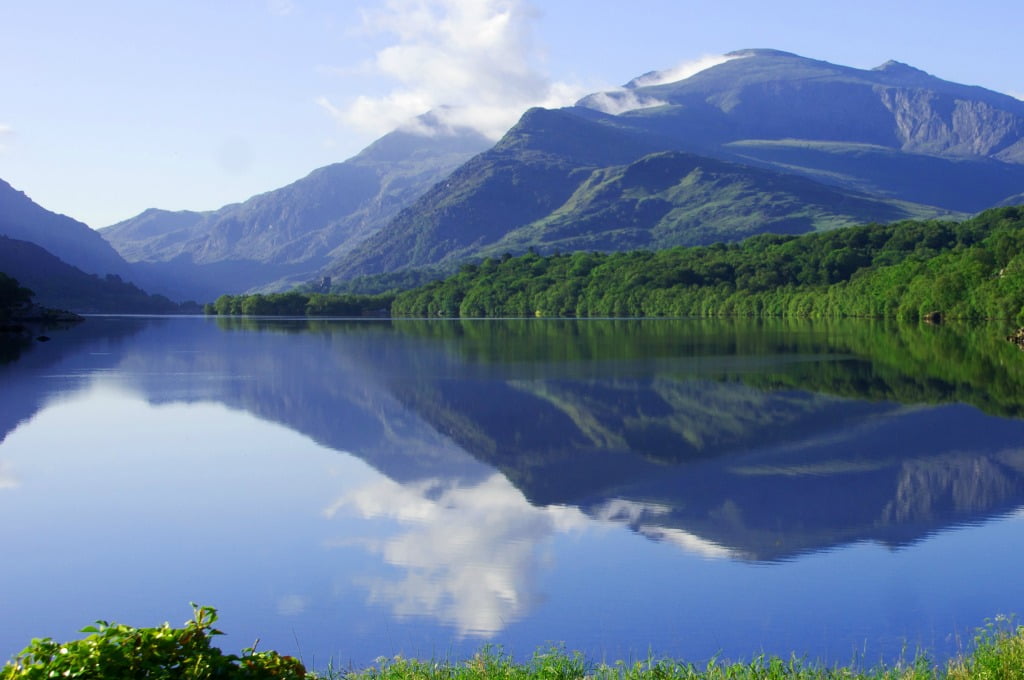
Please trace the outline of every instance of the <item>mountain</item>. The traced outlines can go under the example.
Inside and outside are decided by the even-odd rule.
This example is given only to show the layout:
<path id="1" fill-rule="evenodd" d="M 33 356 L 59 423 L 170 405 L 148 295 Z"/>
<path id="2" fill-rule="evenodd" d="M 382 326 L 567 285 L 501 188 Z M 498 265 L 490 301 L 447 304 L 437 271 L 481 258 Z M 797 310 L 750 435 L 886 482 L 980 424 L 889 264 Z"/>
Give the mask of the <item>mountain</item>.
<path id="1" fill-rule="evenodd" d="M 386 227 L 324 270 L 341 278 L 458 261 L 525 249 L 624 249 L 705 243 L 711 240 L 733 240 L 762 231 L 802 232 L 853 223 L 919 217 L 957 217 L 1012 200 L 1024 190 L 1024 102 L 981 88 L 951 83 L 894 61 L 871 70 L 849 68 L 773 50 L 746 50 L 730 54 L 725 62 L 677 82 L 662 83 L 659 74 L 648 74 L 613 92 L 592 94 L 570 108 L 528 111 L 494 148 L 472 159 L 402 212 Z"/>
<path id="2" fill-rule="evenodd" d="M 133 218 L 101 230 L 101 234 L 128 260 L 139 265 L 152 276 L 177 279 L 184 295 L 186 283 L 192 295 L 204 298 L 265 286 L 279 279 L 307 280 L 333 258 L 342 257 L 364 238 L 381 228 L 392 216 L 456 167 L 492 143 L 469 128 L 447 128 L 436 113 L 419 117 L 414 128 L 393 131 L 345 162 L 326 166 L 287 186 L 211 212 L 173 212 L 151 209 Z"/>
<path id="3" fill-rule="evenodd" d="M 97 275 L 89 273 L 71 265 L 34 243 L 0 236 L 0 271 L 14 278 L 33 292 L 33 301 L 43 306 L 83 313 L 179 313 L 183 311 L 179 305 L 160 295 L 151 295 L 116 274 Z"/>
<path id="4" fill-rule="evenodd" d="M 618 91 L 587 96 L 576 105 L 598 112 L 618 111 L 632 102 L 643 106 L 613 116 L 619 123 L 695 144 L 711 154 L 796 172 L 841 186 L 967 212 L 978 212 L 1021 190 L 1024 180 L 1024 101 L 981 88 L 946 81 L 894 60 L 870 70 L 855 69 L 773 50 L 743 50 L 726 55 L 729 60 L 678 82 L 660 83 L 657 74 L 636 79 Z"/>
<path id="5" fill-rule="evenodd" d="M 100 275 L 113 274 L 126 277 L 131 276 L 131 266 L 98 233 L 83 223 L 66 216 L 51 212 L 35 203 L 24 193 L 15 189 L 0 178 L 0 236 L 32 242 L 69 264 L 86 272 Z"/>
<path id="6" fill-rule="evenodd" d="M 809 179 L 676 151 L 650 153 L 627 165 L 591 168 L 589 175 L 577 186 L 579 168 L 562 166 L 564 174 L 553 181 L 550 176 L 542 176 L 538 187 L 527 187 L 537 201 L 508 201 L 508 208 L 494 209 L 500 216 L 486 211 L 486 191 L 482 207 L 456 212 L 443 202 L 402 216 L 388 229 L 367 241 L 352 258 L 330 272 L 337 277 L 373 273 L 378 266 L 422 267 L 455 262 L 474 257 L 519 253 L 534 247 L 542 252 L 587 250 L 614 251 L 663 248 L 735 240 L 761 232 L 800 233 L 858 224 L 954 215 L 931 207 L 873 197 L 825 185 Z M 511 220 L 529 210 L 557 204 L 551 212 L 531 215 L 519 225 Z M 447 235 L 440 249 L 430 241 L 440 232 Z M 499 194 L 498 187 L 491 186 L 493 196 Z M 449 180 L 452 184 L 462 175 L 454 175 Z M 473 173 L 474 180 L 487 174 Z"/>
<path id="7" fill-rule="evenodd" d="M 620 164 L 659 148 L 655 140 L 580 119 L 566 112 L 534 109 L 526 113 L 520 124 L 493 148 L 472 158 L 396 217 L 387 227 L 365 241 L 326 272 L 343 278 L 435 263 L 472 254 L 473 249 L 496 242 L 511 230 L 547 216 L 566 202 L 587 175 L 603 167 Z"/>

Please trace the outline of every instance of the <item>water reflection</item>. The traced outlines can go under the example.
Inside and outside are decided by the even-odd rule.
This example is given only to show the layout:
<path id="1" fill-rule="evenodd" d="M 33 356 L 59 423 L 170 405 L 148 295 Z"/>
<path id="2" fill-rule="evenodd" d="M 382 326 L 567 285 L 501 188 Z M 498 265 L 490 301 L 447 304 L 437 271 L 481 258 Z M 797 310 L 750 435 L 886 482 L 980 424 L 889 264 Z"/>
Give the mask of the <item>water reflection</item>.
<path id="1" fill-rule="evenodd" d="M 535 576 L 543 560 L 542 547 L 554 534 L 583 529 L 589 520 L 577 509 L 558 506 L 534 507 L 501 474 L 495 474 L 477 484 L 465 485 L 443 480 L 429 480 L 401 485 L 385 479 L 345 496 L 326 510 L 330 516 L 347 505 L 367 519 L 387 518 L 399 520 L 404 532 L 383 539 L 367 542 L 366 547 L 389 564 L 402 568 L 403 573 L 398 579 L 376 578 L 369 583 L 372 600 L 389 604 L 397 617 L 430 615 L 455 626 L 460 634 L 490 637 L 524 615 L 540 597 Z"/>
<path id="2" fill-rule="evenodd" d="M 591 514 L 600 520 L 632 527 L 638 533 L 652 540 L 667 543 L 678 547 L 685 551 L 710 559 L 739 558 L 740 554 L 734 550 L 678 528 L 663 526 L 665 520 L 672 515 L 672 506 L 617 498 L 591 508 Z"/>
<path id="3" fill-rule="evenodd" d="M 286 552 L 318 550 L 336 585 L 317 589 L 296 578 L 263 590 L 273 615 L 297 622 L 319 620 L 354 588 L 369 644 L 393 621 L 414 630 L 431 619 L 461 638 L 492 638 L 527 626 L 540 630 L 539 614 L 561 595 L 550 588 L 567 541 L 628 534 L 660 549 L 654 558 L 670 565 L 681 555 L 724 567 L 795 564 L 813 554 L 869 541 L 897 550 L 939 533 L 1018 512 L 1024 502 L 1024 422 L 1006 416 L 1024 415 L 1024 365 L 1017 350 L 994 341 L 1000 331 L 872 326 L 868 324 L 778 325 L 678 322 L 337 322 L 95 319 L 0 368 L 0 497 L 24 492 L 23 475 L 44 476 L 25 452 L 12 459 L 8 434 L 34 431 L 37 415 L 71 403 L 84 414 L 97 403 L 97 386 L 162 407 L 163 427 L 189 433 L 212 460 L 241 439 L 296 490 L 305 482 L 286 476 L 295 443 L 268 452 L 268 443 L 225 432 L 212 421 L 244 413 L 249 422 L 276 423 L 328 450 L 358 458 L 377 473 L 332 484 L 316 466 L 303 503 L 316 515 L 258 519 L 286 536 L 267 538 L 268 568 L 290 574 Z M 140 418 L 123 422 L 123 438 L 93 435 L 86 426 L 49 434 L 54 450 L 81 451 L 109 481 L 111 509 L 134 513 L 145 505 L 146 489 L 117 487 L 117 453 L 155 446 Z M 253 515 L 294 503 L 284 494 L 273 503 L 240 490 L 226 495 Z M 623 564 L 630 556 L 603 547 L 587 557 L 589 568 Z M 172 410 L 171 406 L 217 404 L 203 419 Z M 627 591 L 636 585 L 625 579 L 596 586 Z M 193 488 L 178 478 L 174 492 L 187 499 Z M 792 592 L 788 606 L 816 606 Z M 261 493 L 273 494 L 273 478 L 261 479 Z M 650 586 L 670 592 L 675 585 L 667 578 Z M 979 623 L 959 609 L 957 625 Z M 67 502 L 89 503 L 92 499 L 68 493 Z M 373 618 L 376 607 L 387 611 L 384 623 Z M 256 569 L 233 560 L 230 569 Z M 848 588 L 838 576 L 828 587 Z M 594 625 L 581 618 L 574 631 Z"/>
<path id="4" fill-rule="evenodd" d="M 0 460 L 0 490 L 5 489 L 12 489 L 16 488 L 21 484 L 10 465 L 6 461 Z"/>

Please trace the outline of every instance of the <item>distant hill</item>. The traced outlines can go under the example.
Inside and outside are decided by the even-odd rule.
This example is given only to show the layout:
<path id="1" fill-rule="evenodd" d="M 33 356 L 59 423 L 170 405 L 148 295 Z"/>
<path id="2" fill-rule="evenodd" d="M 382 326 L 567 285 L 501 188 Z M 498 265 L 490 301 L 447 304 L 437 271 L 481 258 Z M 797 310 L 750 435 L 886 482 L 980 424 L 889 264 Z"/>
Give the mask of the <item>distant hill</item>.
<path id="1" fill-rule="evenodd" d="M 70 264 L 84 271 L 101 275 L 114 274 L 124 277 L 131 276 L 131 267 L 98 233 L 83 223 L 66 216 L 54 213 L 38 205 L 22 192 L 0 179 L 0 236 L 33 242 Z"/>
<path id="2" fill-rule="evenodd" d="M 533 109 L 493 148 L 469 161 L 400 214 L 386 227 L 323 270 L 341 278 L 475 259 L 506 250 L 515 254 L 529 248 L 618 250 L 736 240 L 759 231 L 804 232 L 859 222 L 963 215 L 1006 202 L 1024 190 L 1024 102 L 981 88 L 947 82 L 909 66 L 891 61 L 871 71 L 849 68 L 773 50 L 746 50 L 731 54 L 729 60 L 678 82 L 662 83 L 659 74 L 647 74 L 617 91 L 590 95 L 574 106 L 556 111 Z"/>
<path id="3" fill-rule="evenodd" d="M 162 296 L 149 294 L 115 274 L 100 276 L 90 274 L 70 265 L 34 243 L 0 236 L 0 271 L 18 280 L 20 284 L 33 292 L 33 301 L 43 306 L 83 313 L 177 313 L 183 311 L 179 305 Z"/>
<path id="4" fill-rule="evenodd" d="M 151 209 L 133 218 L 101 230 L 101 234 L 129 261 L 142 264 L 147 276 L 176 281 L 182 295 L 205 298 L 265 286 L 281 279 L 303 280 L 312 277 L 333 258 L 340 257 L 383 226 L 397 212 L 477 152 L 492 144 L 473 130 L 446 128 L 435 115 L 420 116 L 417 131 L 397 130 L 379 139 L 350 160 L 321 168 L 287 186 L 211 212 L 173 212 Z"/>

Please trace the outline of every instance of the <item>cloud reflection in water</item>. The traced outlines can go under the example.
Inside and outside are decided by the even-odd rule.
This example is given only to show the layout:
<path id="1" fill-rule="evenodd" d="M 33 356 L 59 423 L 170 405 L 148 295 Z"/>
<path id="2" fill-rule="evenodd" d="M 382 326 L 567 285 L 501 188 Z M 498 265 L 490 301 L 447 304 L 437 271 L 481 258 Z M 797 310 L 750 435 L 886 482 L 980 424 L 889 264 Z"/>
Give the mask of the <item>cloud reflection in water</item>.
<path id="1" fill-rule="evenodd" d="M 5 461 L 0 461 L 0 489 L 13 489 L 20 486 L 20 482 L 14 474 L 10 465 L 10 464 Z"/>
<path id="2" fill-rule="evenodd" d="M 562 506 L 534 507 L 502 474 L 496 474 L 473 486 L 435 479 L 404 485 L 383 479 L 343 497 L 324 511 L 329 516 L 349 508 L 365 519 L 395 519 L 407 529 L 396 536 L 366 543 L 370 550 L 380 555 L 386 563 L 406 570 L 400 579 L 375 578 L 370 585 L 371 600 L 389 604 L 398 618 L 429 615 L 457 628 L 461 636 L 490 637 L 524 615 L 539 598 L 535 576 L 543 562 L 542 545 L 555 534 L 581 530 L 593 521 L 577 509 Z"/>

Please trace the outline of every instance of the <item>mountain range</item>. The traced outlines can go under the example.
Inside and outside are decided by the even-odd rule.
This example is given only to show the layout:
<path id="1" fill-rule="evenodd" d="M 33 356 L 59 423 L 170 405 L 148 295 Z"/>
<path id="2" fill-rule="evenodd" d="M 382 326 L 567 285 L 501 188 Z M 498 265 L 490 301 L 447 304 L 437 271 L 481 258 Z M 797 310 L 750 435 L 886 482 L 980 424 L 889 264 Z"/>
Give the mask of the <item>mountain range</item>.
<path id="1" fill-rule="evenodd" d="M 445 126 L 443 111 L 423 115 L 414 126 L 388 134 L 348 161 L 321 168 L 288 186 L 209 212 L 172 212 L 153 209 L 98 232 L 112 249 L 60 216 L 68 238 L 53 238 L 55 219 L 22 204 L 0 213 L 0 235 L 32 241 L 87 272 L 123 276 L 145 288 L 178 299 L 210 300 L 220 294 L 284 288 L 330 275 L 335 281 L 418 268 L 449 271 L 460 263 L 508 253 L 655 248 L 735 240 L 760 232 L 799 233 L 867 222 L 890 222 L 910 218 L 960 218 L 989 207 L 1024 202 L 1024 102 L 1007 95 L 946 81 L 894 60 L 867 71 L 773 50 L 731 52 L 722 63 L 675 82 L 654 71 L 611 91 L 590 94 L 568 108 L 528 110 L 496 145 L 470 129 Z M 90 257 L 66 255 L 70 242 L 89 241 Z"/>

